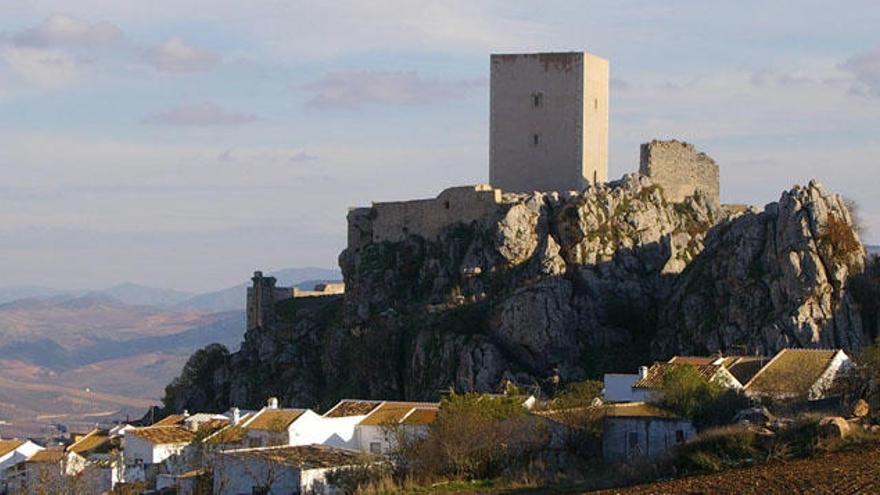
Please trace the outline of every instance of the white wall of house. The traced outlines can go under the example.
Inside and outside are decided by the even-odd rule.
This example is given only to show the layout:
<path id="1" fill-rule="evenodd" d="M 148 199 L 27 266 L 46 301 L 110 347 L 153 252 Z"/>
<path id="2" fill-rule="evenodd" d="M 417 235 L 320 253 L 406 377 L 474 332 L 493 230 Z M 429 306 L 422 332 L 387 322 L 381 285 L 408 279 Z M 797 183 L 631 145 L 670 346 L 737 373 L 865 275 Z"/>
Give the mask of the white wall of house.
<path id="1" fill-rule="evenodd" d="M 268 464 L 255 459 L 248 459 L 226 456 L 214 465 L 214 495 L 228 495 L 251 494 L 255 488 L 263 487 L 267 484 L 271 484 L 268 494 L 273 495 L 287 495 L 295 493 L 301 493 L 300 472 L 298 468 L 277 464 Z"/>
<path id="2" fill-rule="evenodd" d="M 139 461 L 143 464 L 147 465 L 160 463 L 172 456 L 180 453 L 190 444 L 186 443 L 162 444 L 154 444 L 133 434 L 130 434 L 125 436 L 124 447 L 124 457 L 126 465 L 135 465 Z"/>
<path id="3" fill-rule="evenodd" d="M 7 482 L 8 470 L 24 462 L 36 453 L 44 448 L 30 441 L 26 441 L 14 450 L 0 457 L 0 493 L 4 492 L 7 488 Z"/>
<path id="4" fill-rule="evenodd" d="M 375 425 L 357 425 L 355 432 L 355 450 L 367 453 L 378 454 L 387 454 L 396 448 L 396 443 L 399 435 L 404 435 L 409 438 L 416 437 L 421 437 L 426 436 L 429 428 L 425 425 L 400 425 L 398 431 L 389 431 L 387 427 Z"/>
<path id="5" fill-rule="evenodd" d="M 604 374 L 604 397 L 606 401 L 613 402 L 629 402 L 638 400 L 633 397 L 633 392 L 632 385 L 640 379 L 638 374 Z"/>
<path id="6" fill-rule="evenodd" d="M 696 435 L 696 430 L 691 422 L 683 419 L 644 417 L 608 417 L 604 419 L 603 440 L 603 457 L 608 462 L 620 462 L 632 460 L 638 458 L 655 458 L 667 452 L 675 446 L 688 440 Z"/>
<path id="7" fill-rule="evenodd" d="M 309 415 L 305 414 L 294 423 L 295 433 L 293 445 L 306 445 L 316 443 L 340 448 L 357 449 L 355 431 L 357 424 L 364 419 L 366 415 L 329 418 L 320 416 L 308 411 Z"/>
<path id="8" fill-rule="evenodd" d="M 838 351 L 833 357 L 831 362 L 826 370 L 812 386 L 809 391 L 808 396 L 808 400 L 819 400 L 825 398 L 827 393 L 831 389 L 838 378 L 852 367 L 852 362 L 847 354 L 842 351 Z"/>

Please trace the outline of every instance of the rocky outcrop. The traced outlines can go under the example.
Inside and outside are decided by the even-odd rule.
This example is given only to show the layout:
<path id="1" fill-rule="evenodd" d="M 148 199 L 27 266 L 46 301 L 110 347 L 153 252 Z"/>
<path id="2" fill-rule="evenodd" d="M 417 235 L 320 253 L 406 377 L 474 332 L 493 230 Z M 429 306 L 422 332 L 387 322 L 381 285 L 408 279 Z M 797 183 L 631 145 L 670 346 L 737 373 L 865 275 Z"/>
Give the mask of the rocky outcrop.
<path id="1" fill-rule="evenodd" d="M 797 187 L 783 194 L 779 202 L 770 204 L 761 212 L 751 211 L 720 223 L 707 235 L 703 252 L 673 284 L 673 292 L 662 313 L 658 338 L 656 344 L 658 354 L 677 352 L 704 354 L 716 351 L 772 354 L 785 347 L 812 347 L 858 349 L 863 345 L 863 330 L 860 315 L 847 289 L 849 277 L 864 270 L 865 252 L 852 227 L 851 214 L 840 196 L 825 193 L 821 185 L 812 181 L 807 187 Z"/>
<path id="2" fill-rule="evenodd" d="M 344 396 L 432 400 L 443 389 L 495 391 L 506 381 L 547 390 L 565 382 L 600 376 L 604 371 L 632 371 L 640 364 L 678 352 L 771 352 L 786 346 L 859 348 L 863 340 L 860 320 L 847 291 L 847 279 L 862 268 L 865 258 L 844 202 L 814 183 L 788 191 L 764 209 L 728 216 L 700 192 L 677 204 L 666 200 L 663 189 L 644 176 L 630 175 L 617 182 L 574 193 L 505 194 L 494 213 L 446 228 L 434 239 L 411 235 L 398 242 L 363 242 L 339 255 L 347 289 L 346 296 L 279 302 L 275 327 L 250 330 L 241 349 L 215 370 L 212 390 L 224 391 L 223 405 L 255 406 L 272 394 L 291 404 L 320 408 Z M 199 409 L 185 397 L 172 397 L 165 403 Z"/>

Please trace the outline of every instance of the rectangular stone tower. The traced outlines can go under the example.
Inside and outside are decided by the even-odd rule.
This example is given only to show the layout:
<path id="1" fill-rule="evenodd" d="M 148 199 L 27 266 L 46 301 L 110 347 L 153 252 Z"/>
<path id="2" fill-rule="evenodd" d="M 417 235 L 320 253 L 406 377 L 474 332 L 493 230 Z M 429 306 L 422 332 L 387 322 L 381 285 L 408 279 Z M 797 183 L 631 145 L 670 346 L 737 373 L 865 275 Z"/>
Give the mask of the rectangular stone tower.
<path id="1" fill-rule="evenodd" d="M 586 52 L 497 54 L 491 56 L 490 108 L 490 182 L 492 186 L 514 192 L 582 190 L 590 183 L 607 181 L 609 88 L 609 61 Z"/>

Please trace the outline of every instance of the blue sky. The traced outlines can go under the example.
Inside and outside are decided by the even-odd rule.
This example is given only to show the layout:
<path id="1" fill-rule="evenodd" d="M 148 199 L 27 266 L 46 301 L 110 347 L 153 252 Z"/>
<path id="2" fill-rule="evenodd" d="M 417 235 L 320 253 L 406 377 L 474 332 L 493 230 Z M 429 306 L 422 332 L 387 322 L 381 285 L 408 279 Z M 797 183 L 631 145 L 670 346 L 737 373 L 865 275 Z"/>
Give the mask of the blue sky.
<path id="1" fill-rule="evenodd" d="M 638 144 L 657 137 L 691 141 L 715 158 L 722 168 L 722 200 L 760 205 L 776 200 L 782 190 L 814 178 L 859 203 L 868 242 L 880 243 L 880 163 L 880 11 L 873 2 L 794 2 L 617 1 L 483 2 L 350 1 L 328 2 L 231 1 L 0 0 L 0 209 L 0 276 L 4 285 L 31 283 L 67 288 L 96 288 L 124 281 L 199 291 L 240 282 L 253 270 L 301 266 L 333 266 L 344 244 L 346 207 L 377 201 L 434 196 L 445 187 L 488 180 L 488 57 L 491 52 L 587 50 L 609 59 L 612 72 L 611 177 L 637 170 Z"/>

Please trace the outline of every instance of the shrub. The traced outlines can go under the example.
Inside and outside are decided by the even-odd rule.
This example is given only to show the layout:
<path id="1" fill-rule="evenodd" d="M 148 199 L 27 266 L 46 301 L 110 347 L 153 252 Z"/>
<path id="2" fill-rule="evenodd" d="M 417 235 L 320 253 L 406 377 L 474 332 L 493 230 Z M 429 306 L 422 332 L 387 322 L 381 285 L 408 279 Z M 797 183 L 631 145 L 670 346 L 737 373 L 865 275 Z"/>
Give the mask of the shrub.
<path id="1" fill-rule="evenodd" d="M 660 393 L 656 402 L 662 407 L 683 417 L 691 419 L 699 427 L 714 426 L 728 424 L 733 418 L 737 411 L 749 406 L 750 402 L 744 395 L 737 391 L 723 387 L 719 384 L 705 380 L 693 366 L 684 365 L 673 367 L 664 375 Z"/>
<path id="2" fill-rule="evenodd" d="M 757 435 L 748 429 L 736 427 L 730 427 L 706 431 L 694 440 L 684 445 L 679 451 L 678 466 L 684 473 L 712 472 L 753 463 L 762 452 Z"/>
<path id="3" fill-rule="evenodd" d="M 437 419 L 431 424 L 425 437 L 400 436 L 396 456 L 400 464 L 419 478 L 452 477 L 462 479 L 490 478 L 526 465 L 547 444 L 548 436 L 546 429 L 539 419 L 532 415 L 513 397 L 480 395 L 472 393 L 459 395 L 454 393 L 442 401 Z"/>

